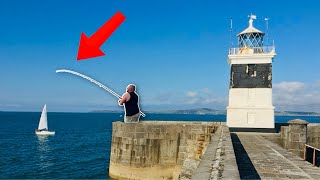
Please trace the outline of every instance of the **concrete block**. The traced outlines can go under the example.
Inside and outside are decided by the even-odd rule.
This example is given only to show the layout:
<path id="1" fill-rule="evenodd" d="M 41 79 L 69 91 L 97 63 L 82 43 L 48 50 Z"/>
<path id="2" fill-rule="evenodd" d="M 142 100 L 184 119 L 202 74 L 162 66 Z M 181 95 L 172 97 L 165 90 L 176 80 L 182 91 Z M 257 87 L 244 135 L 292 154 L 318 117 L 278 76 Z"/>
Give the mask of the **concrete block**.
<path id="1" fill-rule="evenodd" d="M 300 139 L 300 133 L 298 133 L 290 132 L 288 140 L 290 141 L 288 142 L 301 142 L 299 141 Z"/>
<path id="2" fill-rule="evenodd" d="M 152 133 L 160 134 L 161 132 L 161 128 L 152 128 L 151 134 Z"/>
<path id="3" fill-rule="evenodd" d="M 145 132 L 145 128 L 143 127 L 136 127 L 135 130 L 136 134 L 138 132 Z"/>
<path id="4" fill-rule="evenodd" d="M 299 134 L 299 142 L 306 143 L 307 142 L 307 138 L 306 133 L 302 134 Z"/>
<path id="5" fill-rule="evenodd" d="M 137 140 L 138 141 L 135 137 L 133 140 L 133 144 L 134 146 L 138 144 Z"/>
<path id="6" fill-rule="evenodd" d="M 303 144 L 299 142 L 288 142 L 288 148 L 290 151 L 293 150 L 299 150 L 300 148 Z"/>
<path id="7" fill-rule="evenodd" d="M 145 133 L 136 133 L 135 136 L 135 138 L 140 139 L 140 138 L 144 138 L 145 137 Z"/>
<path id="8" fill-rule="evenodd" d="M 113 137 L 112 140 L 112 142 L 117 143 L 118 143 L 122 142 L 122 138 L 120 137 Z"/>
<path id="9" fill-rule="evenodd" d="M 203 134 L 197 134 L 196 136 L 196 140 L 199 141 L 204 141 L 205 139 L 205 135 Z"/>
<path id="10" fill-rule="evenodd" d="M 134 138 L 135 134 L 135 132 L 122 132 L 121 134 L 119 133 L 116 135 L 123 138 Z"/>
<path id="11" fill-rule="evenodd" d="M 132 143 L 132 138 L 129 138 L 125 137 L 127 138 L 122 138 L 121 141 L 122 144 L 132 144 L 133 142 Z"/>
<path id="12" fill-rule="evenodd" d="M 187 158 L 187 153 L 185 152 L 179 152 L 178 155 L 179 160 L 180 159 L 184 159 Z"/>
<path id="13" fill-rule="evenodd" d="M 146 141 L 148 141 L 144 138 L 139 138 L 141 139 L 137 139 L 137 144 L 140 145 L 147 145 Z"/>
<path id="14" fill-rule="evenodd" d="M 303 151 L 298 149 L 290 149 L 291 152 L 301 157 L 303 156 Z"/>
<path id="15" fill-rule="evenodd" d="M 184 159 L 178 159 L 177 161 L 177 165 L 182 165 L 184 161 Z"/>
<path id="16" fill-rule="evenodd" d="M 187 152 L 187 146 L 179 146 L 179 152 Z"/>

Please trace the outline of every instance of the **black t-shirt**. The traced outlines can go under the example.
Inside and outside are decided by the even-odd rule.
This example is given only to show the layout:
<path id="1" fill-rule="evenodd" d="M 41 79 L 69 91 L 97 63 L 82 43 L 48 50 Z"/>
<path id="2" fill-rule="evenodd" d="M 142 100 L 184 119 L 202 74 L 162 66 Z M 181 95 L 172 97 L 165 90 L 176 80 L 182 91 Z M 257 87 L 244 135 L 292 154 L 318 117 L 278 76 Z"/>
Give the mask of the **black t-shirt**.
<path id="1" fill-rule="evenodd" d="M 138 100 L 138 95 L 134 92 L 129 92 L 130 96 L 130 100 L 126 102 L 125 103 L 126 116 L 131 116 L 136 114 L 139 113 Z"/>

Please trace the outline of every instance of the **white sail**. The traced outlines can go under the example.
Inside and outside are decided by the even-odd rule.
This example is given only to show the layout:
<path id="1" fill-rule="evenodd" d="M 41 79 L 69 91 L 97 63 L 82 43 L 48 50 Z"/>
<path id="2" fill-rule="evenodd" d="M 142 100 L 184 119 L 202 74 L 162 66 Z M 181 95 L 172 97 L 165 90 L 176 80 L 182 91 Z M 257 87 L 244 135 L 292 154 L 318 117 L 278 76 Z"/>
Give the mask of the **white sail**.
<path id="1" fill-rule="evenodd" d="M 47 120 L 47 115 L 46 104 L 45 104 L 43 109 L 42 112 L 38 128 L 38 130 L 46 129 L 46 130 L 48 129 Z"/>

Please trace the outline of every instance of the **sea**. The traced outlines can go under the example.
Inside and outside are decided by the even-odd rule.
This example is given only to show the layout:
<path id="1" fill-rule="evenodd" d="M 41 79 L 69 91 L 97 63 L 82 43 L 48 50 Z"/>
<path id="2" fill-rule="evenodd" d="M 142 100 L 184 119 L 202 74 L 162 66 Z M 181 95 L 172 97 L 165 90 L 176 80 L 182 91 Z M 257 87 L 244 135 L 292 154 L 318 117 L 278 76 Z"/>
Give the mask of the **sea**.
<path id="1" fill-rule="evenodd" d="M 50 130 L 56 131 L 55 136 L 49 136 L 41 137 L 34 134 L 39 122 L 41 112 L 0 112 L 0 179 L 109 179 L 108 174 L 112 129 L 112 122 L 122 120 L 122 114 L 116 113 L 62 113 L 48 112 L 48 122 Z M 167 121 L 171 120 L 178 121 L 214 121 L 225 122 L 227 116 L 223 115 L 201 115 L 179 114 L 147 114 L 147 117 L 141 120 L 147 119 L 162 120 Z M 306 120 L 313 123 L 320 123 L 320 116 L 276 116 L 274 120 L 278 123 L 284 123 L 289 120 L 298 118 Z"/>

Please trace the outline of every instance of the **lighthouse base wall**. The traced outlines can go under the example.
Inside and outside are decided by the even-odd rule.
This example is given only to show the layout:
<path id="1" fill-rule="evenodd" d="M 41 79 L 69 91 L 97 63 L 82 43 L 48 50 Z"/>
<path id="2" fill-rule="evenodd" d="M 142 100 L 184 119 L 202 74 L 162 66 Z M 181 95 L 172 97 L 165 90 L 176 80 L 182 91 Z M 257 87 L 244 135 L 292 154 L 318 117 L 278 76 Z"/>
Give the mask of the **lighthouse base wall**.
<path id="1" fill-rule="evenodd" d="M 274 108 L 272 104 L 272 88 L 231 88 L 229 92 L 229 105 L 227 108 L 227 124 L 229 127 L 252 128 L 274 128 Z"/>
<path id="2" fill-rule="evenodd" d="M 273 108 L 258 109 L 254 108 L 228 108 L 227 113 L 227 126 L 233 128 L 231 127 L 246 128 L 274 128 L 274 112 Z"/>

